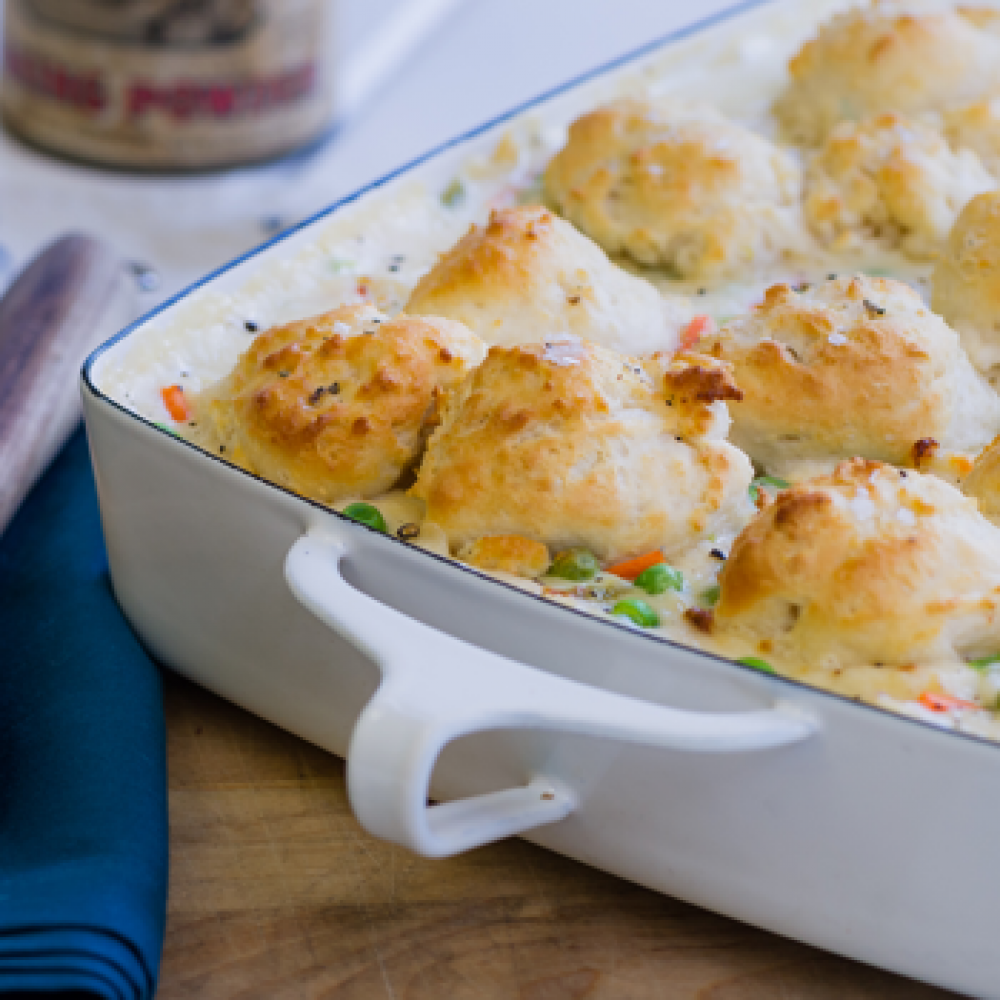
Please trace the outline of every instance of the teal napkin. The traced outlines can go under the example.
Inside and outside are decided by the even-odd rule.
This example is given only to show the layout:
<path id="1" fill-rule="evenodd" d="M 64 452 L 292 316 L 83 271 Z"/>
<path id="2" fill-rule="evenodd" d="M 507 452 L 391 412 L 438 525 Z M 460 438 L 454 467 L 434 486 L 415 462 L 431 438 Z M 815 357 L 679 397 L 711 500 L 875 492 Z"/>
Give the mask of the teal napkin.
<path id="1" fill-rule="evenodd" d="M 84 432 L 79 429 L 36 487 L 0 541 L 0 995 L 65 996 L 125 1000 L 153 997 L 164 930 L 167 883 L 167 828 L 165 738 L 160 676 L 123 618 L 111 592 L 94 485 Z"/>

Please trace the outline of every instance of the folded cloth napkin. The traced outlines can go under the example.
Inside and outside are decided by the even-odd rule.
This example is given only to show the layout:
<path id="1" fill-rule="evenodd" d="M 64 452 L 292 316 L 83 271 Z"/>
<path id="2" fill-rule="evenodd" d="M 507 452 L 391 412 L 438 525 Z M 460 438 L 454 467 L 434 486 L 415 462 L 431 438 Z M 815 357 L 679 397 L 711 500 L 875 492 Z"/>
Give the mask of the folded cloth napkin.
<path id="1" fill-rule="evenodd" d="M 154 996 L 164 929 L 167 885 L 167 830 L 165 737 L 160 676 L 123 619 L 111 591 L 85 434 L 79 429 L 36 487 L 0 541 L 0 996 L 56 996 L 129 1000 Z"/>

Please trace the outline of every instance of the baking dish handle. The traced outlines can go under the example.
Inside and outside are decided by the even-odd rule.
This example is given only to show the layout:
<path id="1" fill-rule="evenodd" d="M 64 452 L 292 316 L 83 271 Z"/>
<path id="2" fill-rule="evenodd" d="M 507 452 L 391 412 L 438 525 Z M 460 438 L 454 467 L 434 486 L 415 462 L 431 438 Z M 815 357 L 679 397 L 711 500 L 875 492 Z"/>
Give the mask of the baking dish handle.
<path id="1" fill-rule="evenodd" d="M 339 564 L 348 551 L 343 542 L 315 530 L 299 538 L 286 557 L 285 576 L 294 595 L 308 610 L 379 665 L 383 682 L 359 718 L 348 751 L 348 789 L 355 815 L 369 832 L 429 857 L 445 857 L 566 818 L 578 804 L 574 790 L 554 776 L 537 775 L 525 786 L 428 807 L 427 803 L 432 769 L 444 746 L 460 736 L 487 730 L 520 728 L 562 731 L 669 749 L 708 752 L 759 750 L 796 743 L 813 733 L 817 724 L 792 706 L 780 704 L 767 710 L 725 714 L 691 712 L 653 704 L 562 678 L 491 653 L 416 621 L 357 590 L 342 575 Z"/>

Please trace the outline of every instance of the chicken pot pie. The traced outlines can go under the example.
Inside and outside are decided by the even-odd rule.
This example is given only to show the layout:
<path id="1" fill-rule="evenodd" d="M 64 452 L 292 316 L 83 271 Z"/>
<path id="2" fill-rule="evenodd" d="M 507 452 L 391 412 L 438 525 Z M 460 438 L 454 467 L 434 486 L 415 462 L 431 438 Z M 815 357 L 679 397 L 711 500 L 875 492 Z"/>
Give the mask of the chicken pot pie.
<path id="1" fill-rule="evenodd" d="M 777 106 L 787 132 L 817 148 L 778 147 L 751 110 L 771 102 L 748 92 L 752 128 L 672 95 L 644 72 L 627 90 L 649 84 L 649 97 L 624 97 L 578 118 L 556 155 L 562 123 L 520 121 L 467 162 L 434 199 L 415 184 L 359 209 L 364 232 L 330 224 L 319 243 L 254 282 L 237 318 L 225 296 L 203 335 L 225 344 L 224 358 L 196 345 L 174 353 L 149 419 L 171 418 L 183 434 L 226 458 L 404 542 L 450 557 L 550 601 L 948 726 L 1000 739 L 1000 445 L 1000 399 L 986 378 L 998 376 L 995 218 L 994 165 L 993 94 L 1000 93 L 1000 15 L 915 0 L 840 14 L 792 62 L 792 79 Z M 362 303 L 291 325 L 281 322 L 292 300 L 319 275 L 328 301 L 378 300 L 386 314 Z M 219 377 L 251 331 L 273 321 L 232 370 L 189 403 L 185 390 Z M 916 293 L 938 252 L 932 312 Z M 710 92 L 714 63 L 699 66 L 688 94 Z M 877 270 L 907 279 L 830 276 Z M 193 357 L 207 362 L 206 373 L 187 371 Z"/>

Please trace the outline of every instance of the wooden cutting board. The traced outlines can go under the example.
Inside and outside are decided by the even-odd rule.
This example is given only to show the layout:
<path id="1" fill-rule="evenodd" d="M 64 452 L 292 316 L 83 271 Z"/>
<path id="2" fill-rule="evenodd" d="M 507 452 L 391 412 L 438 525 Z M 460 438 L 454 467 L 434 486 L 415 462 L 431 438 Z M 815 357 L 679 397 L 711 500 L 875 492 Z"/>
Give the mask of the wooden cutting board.
<path id="1" fill-rule="evenodd" d="M 300 1000 L 688 1000 L 929 1000 L 953 995 L 782 939 L 649 891 L 519 841 L 508 841 L 447 861 L 427 861 L 371 838 L 356 825 L 346 800 L 343 762 L 174 676 L 167 678 L 171 832 L 171 898 L 159 1000 L 238 998 Z"/>

